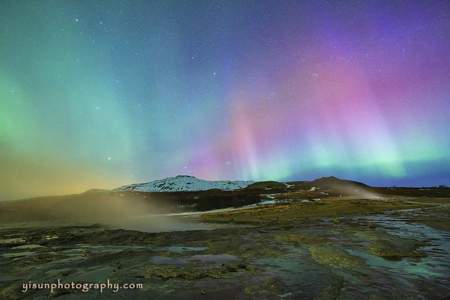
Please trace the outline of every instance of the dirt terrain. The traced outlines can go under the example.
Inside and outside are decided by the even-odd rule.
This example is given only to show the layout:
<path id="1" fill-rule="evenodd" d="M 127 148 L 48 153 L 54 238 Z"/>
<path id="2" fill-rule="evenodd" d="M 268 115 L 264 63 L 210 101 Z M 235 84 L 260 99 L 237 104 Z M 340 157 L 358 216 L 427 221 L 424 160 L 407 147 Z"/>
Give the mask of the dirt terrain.
<path id="1" fill-rule="evenodd" d="M 332 188 L 310 186 L 295 189 L 291 186 L 284 190 L 262 194 L 263 202 L 235 209 L 229 208 L 206 213 L 174 214 L 165 217 L 165 222 L 178 225 L 160 232 L 129 230 L 133 225 L 107 224 L 94 224 L 86 220 L 76 223 L 70 220 L 38 220 L 34 222 L 3 222 L 0 232 L 0 299 L 112 299 L 188 299 L 448 299 L 450 295 L 450 198 L 440 192 L 431 196 L 379 193 L 343 193 Z M 47 289 L 29 289 L 26 293 L 22 293 L 22 284 L 30 282 L 55 282 L 58 278 L 62 282 L 92 282 L 143 283 L 143 289 L 121 289 L 114 293 L 112 289 L 82 291 L 75 289 L 56 289 L 51 295 Z M 139 220 L 150 223 L 159 221 L 158 216 L 149 216 Z M 188 223 L 203 227 L 189 227 Z"/>

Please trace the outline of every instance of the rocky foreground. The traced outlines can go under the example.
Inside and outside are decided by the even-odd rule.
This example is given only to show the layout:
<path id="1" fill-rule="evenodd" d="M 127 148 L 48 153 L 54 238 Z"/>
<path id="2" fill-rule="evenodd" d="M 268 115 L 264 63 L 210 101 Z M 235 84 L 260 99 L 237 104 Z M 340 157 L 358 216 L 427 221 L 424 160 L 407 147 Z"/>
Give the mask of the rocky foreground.
<path id="1" fill-rule="evenodd" d="M 217 229 L 152 233 L 115 228 L 106 225 L 30 224 L 12 225 L 5 224 L 0 231 L 0 299 L 142 299 L 448 299 L 450 295 L 450 198 L 391 196 L 376 200 L 358 199 L 343 196 L 294 201 L 281 201 L 300 197 L 298 193 L 290 194 L 271 195 L 276 200 L 273 204 L 211 213 L 172 217 L 195 223 L 222 223 L 223 227 Z M 24 282 L 54 282 L 58 279 L 62 282 L 101 283 L 108 279 L 115 283 L 143 283 L 143 289 L 98 290 L 93 288 L 85 292 L 74 289 L 56 289 L 50 295 L 49 290 L 30 289 L 22 293 Z"/>

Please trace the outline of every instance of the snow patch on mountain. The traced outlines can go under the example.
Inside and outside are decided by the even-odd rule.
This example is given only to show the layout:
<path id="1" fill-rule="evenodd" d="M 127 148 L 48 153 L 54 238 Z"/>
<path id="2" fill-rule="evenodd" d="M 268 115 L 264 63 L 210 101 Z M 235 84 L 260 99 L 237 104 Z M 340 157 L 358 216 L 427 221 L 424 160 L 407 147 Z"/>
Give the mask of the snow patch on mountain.
<path id="1" fill-rule="evenodd" d="M 149 192 L 167 192 L 190 191 L 202 191 L 216 189 L 227 191 L 235 190 L 244 188 L 253 183 L 253 181 L 211 181 L 199 179 L 193 176 L 183 175 L 177 175 L 179 176 L 152 181 L 151 182 L 134 184 L 123 186 L 116 189 L 113 191 L 126 191 Z"/>

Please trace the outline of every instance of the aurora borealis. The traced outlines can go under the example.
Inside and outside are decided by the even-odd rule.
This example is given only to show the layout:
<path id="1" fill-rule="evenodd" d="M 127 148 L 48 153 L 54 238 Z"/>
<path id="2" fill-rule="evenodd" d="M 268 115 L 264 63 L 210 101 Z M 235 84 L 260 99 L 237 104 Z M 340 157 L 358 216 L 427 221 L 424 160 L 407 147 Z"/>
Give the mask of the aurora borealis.
<path id="1" fill-rule="evenodd" d="M 83 1 L 2 1 L 0 9 L 0 199 L 37 195 L 80 192 L 93 187 L 105 188 L 181 174 L 190 174 L 204 179 L 299 180 L 331 175 L 353 179 L 376 185 L 408 185 L 413 186 L 450 184 L 450 1 L 445 1 Z"/>

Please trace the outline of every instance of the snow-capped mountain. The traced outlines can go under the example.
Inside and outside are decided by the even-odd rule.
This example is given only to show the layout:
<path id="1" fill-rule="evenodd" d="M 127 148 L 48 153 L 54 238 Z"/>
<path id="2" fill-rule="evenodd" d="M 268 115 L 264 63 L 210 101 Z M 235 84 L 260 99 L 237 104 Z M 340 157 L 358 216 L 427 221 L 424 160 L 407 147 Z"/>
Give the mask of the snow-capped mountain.
<path id="1" fill-rule="evenodd" d="M 115 191 L 128 191 L 151 192 L 166 192 L 189 191 L 202 191 L 216 189 L 227 191 L 235 190 L 244 188 L 253 183 L 252 181 L 211 181 L 199 179 L 193 176 L 183 175 L 179 175 L 177 176 L 153 181 L 145 183 L 131 184 L 117 188 Z"/>

